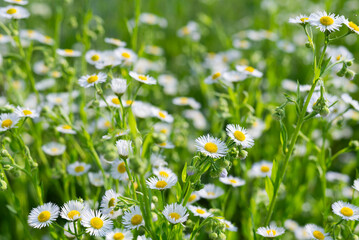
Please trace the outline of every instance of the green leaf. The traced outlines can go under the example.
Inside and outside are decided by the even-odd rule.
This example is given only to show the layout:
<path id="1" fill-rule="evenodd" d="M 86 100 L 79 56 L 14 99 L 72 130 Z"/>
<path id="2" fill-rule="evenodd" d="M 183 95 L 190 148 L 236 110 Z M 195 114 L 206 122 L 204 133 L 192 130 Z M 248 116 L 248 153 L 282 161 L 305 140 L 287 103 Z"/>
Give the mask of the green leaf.
<path id="1" fill-rule="evenodd" d="M 274 188 L 271 180 L 268 176 L 266 176 L 265 183 L 265 189 L 269 198 L 269 201 L 271 201 L 273 197 L 274 192 Z"/>
<path id="2" fill-rule="evenodd" d="M 181 200 L 182 189 L 180 184 L 181 183 L 177 182 L 176 187 L 176 194 L 177 202 L 180 202 Z"/>
<path id="3" fill-rule="evenodd" d="M 288 140 L 287 131 L 285 125 L 284 125 L 281 120 L 280 122 L 280 126 L 281 130 L 280 135 L 280 139 L 282 144 L 282 148 L 284 155 L 287 151 L 287 138 Z"/>
<path id="4" fill-rule="evenodd" d="M 135 118 L 133 114 L 131 109 L 129 109 L 128 114 L 128 122 L 130 129 L 131 135 L 135 137 L 136 136 L 139 134 L 137 127 L 136 119 Z"/>
<path id="5" fill-rule="evenodd" d="M 279 166 L 279 164 L 277 160 L 275 159 L 274 158 L 273 162 L 271 174 L 271 178 L 273 185 L 275 185 L 278 172 Z"/>
<path id="6" fill-rule="evenodd" d="M 187 162 L 186 162 L 184 167 L 182 171 L 182 182 L 185 183 L 186 182 L 187 170 Z"/>

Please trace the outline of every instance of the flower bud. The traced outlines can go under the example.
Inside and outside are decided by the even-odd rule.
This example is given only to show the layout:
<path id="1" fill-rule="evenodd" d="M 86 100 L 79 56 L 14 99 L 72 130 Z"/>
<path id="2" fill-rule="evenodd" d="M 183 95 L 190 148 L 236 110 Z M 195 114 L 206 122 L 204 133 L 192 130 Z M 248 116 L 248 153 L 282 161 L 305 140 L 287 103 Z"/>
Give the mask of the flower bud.
<path id="1" fill-rule="evenodd" d="M 157 196 L 153 196 L 152 199 L 153 202 L 157 203 L 158 201 L 158 197 Z"/>
<path id="2" fill-rule="evenodd" d="M 348 69 L 346 73 L 345 74 L 345 78 L 347 78 L 349 80 L 353 80 L 356 74 L 355 72 L 349 69 Z"/>
<path id="3" fill-rule="evenodd" d="M 221 179 L 222 178 L 227 177 L 228 173 L 226 169 L 222 169 L 221 173 L 220 174 Z"/>
<path id="4" fill-rule="evenodd" d="M 219 236 L 215 233 L 210 233 L 209 236 L 210 239 L 217 239 L 218 237 Z"/>
<path id="5" fill-rule="evenodd" d="M 347 70 L 347 68 L 346 64 L 343 64 L 343 67 L 337 72 L 337 76 L 342 77 L 346 74 Z"/>
<path id="6" fill-rule="evenodd" d="M 352 66 L 353 62 L 352 60 L 349 60 L 345 62 L 347 66 Z"/>
<path id="7" fill-rule="evenodd" d="M 351 140 L 349 143 L 349 147 L 356 150 L 357 149 L 359 148 L 359 141 L 357 140 Z"/>
<path id="8" fill-rule="evenodd" d="M 7 190 L 7 183 L 2 179 L 0 179 L 0 190 L 3 191 Z"/>
<path id="9" fill-rule="evenodd" d="M 278 106 L 275 110 L 274 115 L 273 113 L 273 118 L 276 120 L 280 121 L 281 120 L 285 117 L 285 110 L 283 108 L 279 107 Z"/>
<path id="10" fill-rule="evenodd" d="M 238 155 L 241 160 L 247 159 L 246 158 L 248 154 L 249 153 L 245 150 L 244 149 L 240 150 L 240 151 Z"/>
<path id="11" fill-rule="evenodd" d="M 327 106 L 323 107 L 320 111 L 320 115 L 323 117 L 325 117 L 329 115 L 330 111 L 328 107 Z"/>

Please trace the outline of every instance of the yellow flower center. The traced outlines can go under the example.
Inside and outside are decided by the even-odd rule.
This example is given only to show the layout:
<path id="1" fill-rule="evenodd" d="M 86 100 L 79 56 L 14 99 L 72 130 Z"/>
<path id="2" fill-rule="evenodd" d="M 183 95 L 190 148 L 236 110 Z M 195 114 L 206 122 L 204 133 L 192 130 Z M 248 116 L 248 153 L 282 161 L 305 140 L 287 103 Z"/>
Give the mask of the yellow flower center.
<path id="1" fill-rule="evenodd" d="M 237 130 L 237 132 L 236 130 L 233 134 L 236 139 L 240 141 L 244 141 L 246 138 L 243 132 Z"/>
<path id="2" fill-rule="evenodd" d="M 77 166 L 76 168 L 75 166 L 75 170 L 74 168 L 75 172 L 80 173 L 78 172 L 83 172 L 85 168 L 83 167 L 85 166 Z"/>
<path id="3" fill-rule="evenodd" d="M 167 129 L 161 129 L 160 132 L 164 134 L 168 133 L 167 132 Z"/>
<path id="4" fill-rule="evenodd" d="M 325 235 L 324 237 L 323 233 L 321 233 L 321 232 L 316 230 L 316 231 L 313 232 L 313 236 L 317 239 L 320 240 L 324 240 L 325 239 Z"/>
<path id="5" fill-rule="evenodd" d="M 23 110 L 23 114 L 26 115 L 30 115 L 33 113 L 29 110 Z"/>
<path id="6" fill-rule="evenodd" d="M 230 179 L 229 182 L 234 184 L 238 182 L 237 181 L 233 179 Z"/>
<path id="7" fill-rule="evenodd" d="M 328 16 L 324 16 L 320 18 L 320 22 L 322 25 L 329 26 L 333 24 L 334 23 L 334 19 Z"/>
<path id="8" fill-rule="evenodd" d="M 182 97 L 181 99 L 180 97 L 180 102 L 183 104 L 187 104 L 188 102 L 188 98 L 184 97 Z"/>
<path id="9" fill-rule="evenodd" d="M 17 9 L 13 8 L 9 8 L 6 12 L 7 14 L 11 14 L 11 15 L 16 13 L 17 11 Z"/>
<path id="10" fill-rule="evenodd" d="M 13 121 L 10 119 L 6 119 L 2 121 L 1 127 L 4 128 L 8 128 L 12 126 Z"/>
<path id="11" fill-rule="evenodd" d="M 213 192 L 207 192 L 207 195 L 210 196 L 215 196 L 215 193 Z"/>
<path id="12" fill-rule="evenodd" d="M 141 223 L 143 219 L 141 215 L 137 214 L 135 215 L 131 218 L 131 224 L 133 225 L 137 225 L 141 224 Z"/>
<path id="13" fill-rule="evenodd" d="M 38 216 L 39 223 L 40 222 L 45 222 L 49 220 L 51 216 L 51 213 L 48 211 L 42 211 Z"/>
<path id="14" fill-rule="evenodd" d="M 62 127 L 63 129 L 68 130 L 72 129 L 71 126 L 67 125 L 63 125 Z"/>
<path id="15" fill-rule="evenodd" d="M 274 237 L 276 235 L 276 231 L 274 230 L 267 230 L 267 234 L 269 235 L 272 231 Z"/>
<path id="16" fill-rule="evenodd" d="M 303 22 L 304 22 L 310 19 L 306 17 L 302 18 L 299 19 Z"/>
<path id="17" fill-rule="evenodd" d="M 121 162 L 118 166 L 117 168 L 118 172 L 122 174 L 126 172 L 126 170 L 125 163 L 123 162 Z"/>
<path id="18" fill-rule="evenodd" d="M 140 80 L 147 81 L 147 77 L 142 75 L 139 75 L 138 77 Z"/>
<path id="19" fill-rule="evenodd" d="M 56 99 L 55 97 L 55 102 L 58 103 L 62 103 L 62 98 L 57 97 Z"/>
<path id="20" fill-rule="evenodd" d="M 162 112 L 161 111 L 157 114 L 162 118 L 166 118 L 166 115 Z"/>
<path id="21" fill-rule="evenodd" d="M 220 77 L 222 75 L 220 74 L 222 73 L 218 72 L 212 75 L 212 79 L 214 80 Z"/>
<path id="22" fill-rule="evenodd" d="M 183 28 L 182 31 L 184 35 L 188 35 L 190 32 L 188 27 L 187 26 Z"/>
<path id="23" fill-rule="evenodd" d="M 263 171 L 265 173 L 270 171 L 270 169 L 267 165 L 263 165 L 263 167 L 262 165 L 260 169 L 262 173 Z"/>
<path id="24" fill-rule="evenodd" d="M 252 72 L 250 73 L 254 72 L 255 69 L 253 67 L 249 66 L 244 69 L 244 70 L 248 72 Z"/>
<path id="25" fill-rule="evenodd" d="M 97 81 L 98 80 L 98 76 L 96 75 L 92 76 L 90 76 L 87 80 L 88 83 L 93 83 Z"/>
<path id="26" fill-rule="evenodd" d="M 96 229 L 101 229 L 103 225 L 103 221 L 102 219 L 98 217 L 95 217 L 91 219 L 90 222 L 91 226 Z"/>
<path id="27" fill-rule="evenodd" d="M 157 182 L 155 186 L 157 187 L 155 188 L 161 188 L 161 189 L 166 187 L 167 186 L 167 182 L 163 180 L 161 180 Z"/>
<path id="28" fill-rule="evenodd" d="M 160 171 L 159 174 L 160 176 L 168 178 L 167 177 L 170 175 L 168 173 L 164 171 Z"/>
<path id="29" fill-rule="evenodd" d="M 78 217 L 80 216 L 80 212 L 76 210 L 74 210 L 70 211 L 67 215 L 70 219 L 74 219 L 75 216 L 79 216 Z"/>
<path id="30" fill-rule="evenodd" d="M 93 61 L 98 61 L 100 58 L 101 57 L 97 54 L 96 54 L 92 56 L 91 59 Z"/>
<path id="31" fill-rule="evenodd" d="M 113 239 L 116 240 L 123 240 L 125 237 L 123 233 L 116 233 L 113 235 Z"/>
<path id="32" fill-rule="evenodd" d="M 65 53 L 72 55 L 74 52 L 74 50 L 70 49 L 64 49 Z"/>
<path id="33" fill-rule="evenodd" d="M 192 202 L 193 201 L 196 199 L 196 195 L 194 194 L 192 194 L 189 198 L 188 202 Z"/>
<path id="34" fill-rule="evenodd" d="M 115 198 L 111 198 L 109 202 L 108 203 L 108 207 L 114 207 L 115 205 Z"/>
<path id="35" fill-rule="evenodd" d="M 211 153 L 216 153 L 218 150 L 218 148 L 216 144 L 211 142 L 209 142 L 205 144 L 204 147 L 205 150 Z"/>
<path id="36" fill-rule="evenodd" d="M 349 22 L 349 26 L 352 28 L 354 29 L 352 30 L 359 31 L 359 27 L 353 22 Z"/>
<path id="37" fill-rule="evenodd" d="M 120 55 L 122 55 L 122 57 L 129 59 L 130 58 L 130 54 L 126 52 L 124 52 Z"/>
<path id="38" fill-rule="evenodd" d="M 107 127 L 111 127 L 111 122 L 109 121 L 105 121 L 104 126 Z"/>
<path id="39" fill-rule="evenodd" d="M 165 146 L 168 144 L 165 142 L 161 143 L 159 145 L 164 147 Z"/>
<path id="40" fill-rule="evenodd" d="M 178 213 L 174 212 L 172 213 L 170 213 L 169 216 L 172 220 L 173 219 L 177 220 L 181 217 L 180 216 Z"/>
<path id="41" fill-rule="evenodd" d="M 134 102 L 131 100 L 127 100 L 126 103 L 128 105 L 130 105 Z"/>
<path id="42" fill-rule="evenodd" d="M 200 214 L 204 214 L 205 212 L 205 211 L 201 209 L 197 209 L 196 212 Z"/>
<path id="43" fill-rule="evenodd" d="M 351 208 L 347 207 L 343 207 L 340 211 L 344 216 L 349 217 L 353 215 L 353 210 Z"/>
<path id="44" fill-rule="evenodd" d="M 119 105 L 120 104 L 120 100 L 116 97 L 117 98 L 112 98 L 111 102 L 114 104 Z"/>
<path id="45" fill-rule="evenodd" d="M 54 147 L 52 149 L 51 147 L 51 152 L 55 153 L 58 152 L 58 148 Z"/>
<path id="46" fill-rule="evenodd" d="M 342 55 L 340 53 L 336 58 L 337 62 L 338 61 L 341 59 Z"/>

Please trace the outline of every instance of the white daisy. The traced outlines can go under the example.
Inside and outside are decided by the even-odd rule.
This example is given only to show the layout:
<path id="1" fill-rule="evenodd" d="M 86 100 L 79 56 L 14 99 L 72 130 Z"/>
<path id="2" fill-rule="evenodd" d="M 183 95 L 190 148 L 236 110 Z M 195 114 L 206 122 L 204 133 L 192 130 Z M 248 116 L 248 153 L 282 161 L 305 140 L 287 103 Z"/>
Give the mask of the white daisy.
<path id="1" fill-rule="evenodd" d="M 333 239 L 331 238 L 329 233 L 325 233 L 324 229 L 314 224 L 307 224 L 306 226 L 305 224 L 305 229 L 307 233 L 308 233 L 310 238 L 316 240 L 329 240 Z"/>
<path id="2" fill-rule="evenodd" d="M 339 216 L 343 219 L 348 221 L 349 220 L 358 220 L 359 218 L 359 207 L 356 206 L 342 201 L 338 201 L 332 204 L 332 212 Z"/>
<path id="3" fill-rule="evenodd" d="M 26 0 L 3 0 L 6 2 L 20 5 L 24 5 L 28 4 L 28 1 Z"/>
<path id="4" fill-rule="evenodd" d="M 243 186 L 245 184 L 245 180 L 229 175 L 229 176 L 221 178 L 218 179 L 223 183 L 229 185 L 233 185 L 231 186 L 236 187 Z"/>
<path id="5" fill-rule="evenodd" d="M 146 180 L 146 182 L 147 186 L 151 189 L 162 190 L 168 189 L 174 186 L 177 182 L 177 176 L 174 174 L 172 174 L 167 177 L 160 176 L 158 177 L 152 177 Z"/>
<path id="6" fill-rule="evenodd" d="M 224 194 L 224 190 L 220 187 L 217 186 L 213 184 L 206 184 L 202 190 L 198 191 L 199 196 L 206 199 L 214 199 L 219 197 L 223 195 Z"/>
<path id="7" fill-rule="evenodd" d="M 242 126 L 232 124 L 228 124 L 226 128 L 227 134 L 236 144 L 241 146 L 244 148 L 250 148 L 254 145 L 254 141 L 252 137 L 247 133 L 246 129 L 241 127 Z"/>
<path id="8" fill-rule="evenodd" d="M 223 73 L 223 79 L 228 82 L 237 82 L 245 80 L 247 77 L 247 75 L 239 72 L 237 71 L 228 71 Z"/>
<path id="9" fill-rule="evenodd" d="M 119 94 L 124 94 L 127 88 L 127 83 L 126 79 L 118 78 L 113 78 L 111 81 L 111 88 L 114 93 Z"/>
<path id="10" fill-rule="evenodd" d="M 164 209 L 162 213 L 166 218 L 167 220 L 173 224 L 182 223 L 186 221 L 187 221 L 189 214 L 187 213 L 187 209 L 181 205 L 176 203 L 172 203 L 172 204 L 167 205 Z"/>
<path id="11" fill-rule="evenodd" d="M 343 21 L 342 17 L 336 16 L 335 14 L 329 13 L 329 15 L 326 11 L 320 12 L 322 11 L 317 11 L 319 12 L 313 13 L 309 16 L 309 23 L 313 26 L 317 27 L 320 31 L 324 32 L 327 31 L 331 32 L 339 30 L 343 22 Z"/>
<path id="12" fill-rule="evenodd" d="M 135 72 L 131 71 L 130 70 L 129 74 L 132 78 L 140 82 L 150 85 L 156 84 L 157 82 L 153 77 L 146 75 L 139 74 Z"/>
<path id="13" fill-rule="evenodd" d="M 303 24 L 308 22 L 309 21 L 309 17 L 305 15 L 300 14 L 300 15 L 293 18 L 289 18 L 289 23 L 299 24 Z"/>
<path id="14" fill-rule="evenodd" d="M 168 165 L 168 163 L 164 160 L 164 156 L 163 156 L 159 154 L 152 154 L 150 159 L 151 161 L 151 165 L 154 167 L 158 168 L 163 167 Z"/>
<path id="15" fill-rule="evenodd" d="M 100 170 L 99 172 L 89 172 L 88 175 L 89 180 L 91 184 L 97 187 L 102 187 L 104 184 L 104 180 L 103 175 Z"/>
<path id="16" fill-rule="evenodd" d="M 39 117 L 39 112 L 35 110 L 28 108 L 23 108 L 19 106 L 15 109 L 15 113 L 20 117 L 24 117 L 35 118 Z"/>
<path id="17" fill-rule="evenodd" d="M 26 9 L 22 7 L 18 6 L 8 5 L 8 6 L 0 8 L 0 16 L 4 18 L 11 19 L 21 19 L 28 18 L 30 15 L 29 11 Z"/>
<path id="18" fill-rule="evenodd" d="M 122 160 L 120 160 L 116 159 L 116 160 L 112 162 L 111 167 L 111 174 L 112 178 L 116 179 L 125 180 L 128 178 L 127 172 L 126 171 L 125 162 Z"/>
<path id="19" fill-rule="evenodd" d="M 342 17 L 342 20 L 343 22 L 351 31 L 357 33 L 355 34 L 359 34 L 359 28 L 357 24 L 351 21 L 350 21 L 344 17 Z"/>
<path id="20" fill-rule="evenodd" d="M 203 218 L 206 218 L 212 216 L 212 213 L 208 212 L 205 208 L 198 207 L 190 205 L 189 207 L 188 205 L 188 209 L 195 215 L 193 216 L 199 216 Z"/>
<path id="21" fill-rule="evenodd" d="M 207 84 L 211 84 L 218 83 L 222 78 L 223 77 L 221 72 L 217 71 L 218 72 L 215 72 L 209 76 L 205 78 L 204 82 Z"/>
<path id="22" fill-rule="evenodd" d="M 85 205 L 81 202 L 77 200 L 70 200 L 69 202 L 65 203 L 63 207 L 61 209 L 61 217 L 69 221 L 74 221 L 82 217 L 82 212 L 84 211 L 85 207 Z"/>
<path id="23" fill-rule="evenodd" d="M 359 191 L 359 179 L 358 179 L 354 180 L 354 182 L 352 188 L 353 188 L 358 191 Z"/>
<path id="24" fill-rule="evenodd" d="M 2 132 L 8 130 L 12 128 L 16 128 L 16 124 L 17 124 L 20 118 L 19 117 L 16 113 L 6 114 L 8 113 L 2 113 L 4 114 L 0 114 L 0 124 L 1 122 L 0 128 L 0 132 Z"/>
<path id="25" fill-rule="evenodd" d="M 88 172 L 92 165 L 77 161 L 73 163 L 68 165 L 67 167 L 67 171 L 70 175 L 75 176 L 80 176 Z"/>
<path id="26" fill-rule="evenodd" d="M 158 143 L 157 146 L 161 147 L 159 148 L 169 149 L 173 149 L 175 146 L 174 147 L 173 143 L 169 142 L 161 142 L 163 143 Z"/>
<path id="27" fill-rule="evenodd" d="M 256 69 L 250 66 L 241 65 L 237 65 L 236 68 L 237 71 L 241 73 L 243 73 L 247 75 L 255 77 L 260 78 L 263 76 L 263 73 Z"/>
<path id="28" fill-rule="evenodd" d="M 86 61 L 90 64 L 94 65 L 100 61 L 101 61 L 102 57 L 102 53 L 98 51 L 94 50 L 88 50 L 90 51 L 86 52 L 85 57 Z"/>
<path id="29" fill-rule="evenodd" d="M 117 108 L 121 108 L 121 103 L 119 98 L 117 97 L 119 96 L 113 95 L 109 95 L 111 96 L 107 96 L 106 99 L 107 104 L 104 102 L 105 101 L 100 102 L 100 107 L 107 107 L 107 105 L 108 104 L 110 106 Z"/>
<path id="30" fill-rule="evenodd" d="M 281 235 L 284 234 L 285 230 L 284 228 L 278 227 L 274 224 L 269 225 L 271 226 L 265 227 L 261 227 L 257 229 L 257 234 L 262 235 L 260 236 L 266 237 L 273 238 Z"/>
<path id="31" fill-rule="evenodd" d="M 73 128 L 69 125 L 66 124 L 62 125 L 61 125 L 57 127 L 56 128 L 57 131 L 62 133 L 69 134 L 76 134 L 76 131 L 72 129 Z"/>
<path id="32" fill-rule="evenodd" d="M 123 61 L 125 65 L 129 65 L 137 61 L 137 57 L 136 53 L 131 50 L 132 49 L 123 48 L 119 48 L 114 51 L 116 52 L 114 52 L 117 57 Z"/>
<path id="33" fill-rule="evenodd" d="M 119 155 L 123 158 L 127 158 L 128 156 L 132 151 L 132 141 L 128 140 L 121 140 L 123 139 L 116 141 L 116 145 L 118 152 Z"/>
<path id="34" fill-rule="evenodd" d="M 251 177 L 264 177 L 268 176 L 269 177 L 271 176 L 271 172 L 273 164 L 273 163 L 268 161 L 262 160 L 262 161 L 254 163 L 249 171 L 248 175 Z"/>
<path id="35" fill-rule="evenodd" d="M 49 36 L 46 36 L 45 34 L 45 36 L 41 34 L 38 38 L 37 40 L 41 43 L 49 45 L 54 45 L 54 39 Z"/>
<path id="36" fill-rule="evenodd" d="M 42 150 L 47 154 L 51 156 L 56 156 L 61 155 L 65 152 L 66 148 L 66 146 L 62 144 L 55 142 L 50 142 L 42 146 Z"/>
<path id="37" fill-rule="evenodd" d="M 118 47 L 124 47 L 126 46 L 126 42 L 119 40 L 121 39 L 111 38 L 106 38 L 103 40 L 107 43 L 112 44 Z"/>
<path id="38" fill-rule="evenodd" d="M 193 98 L 187 97 L 177 97 L 173 99 L 172 102 L 174 105 L 183 106 L 190 106 L 195 109 L 199 109 L 201 106 L 202 105 Z"/>
<path id="39" fill-rule="evenodd" d="M 288 219 L 284 221 L 284 227 L 289 230 L 291 231 L 295 231 L 299 226 L 299 224 L 295 221 L 291 219 Z"/>
<path id="40" fill-rule="evenodd" d="M 28 217 L 28 223 L 31 227 L 36 228 L 41 228 L 49 226 L 50 224 L 56 220 L 59 214 L 59 207 L 53 203 L 49 202 L 37 207 L 32 209 Z"/>
<path id="41" fill-rule="evenodd" d="M 193 191 L 188 200 L 187 206 L 188 205 L 192 204 L 196 202 L 200 199 L 200 195 L 199 195 L 198 191 L 194 191 L 194 193 Z"/>
<path id="42" fill-rule="evenodd" d="M 235 226 L 234 225 L 234 224 L 227 220 L 220 218 L 218 220 L 225 224 L 226 229 L 229 231 L 233 232 L 237 232 L 238 230 L 239 229 Z"/>
<path id="43" fill-rule="evenodd" d="M 79 80 L 80 87 L 81 86 L 87 88 L 95 85 L 96 84 L 106 82 L 107 76 L 105 73 L 101 72 L 97 74 L 95 74 L 82 76 Z"/>
<path id="44" fill-rule="evenodd" d="M 133 234 L 130 232 L 132 231 L 116 228 L 115 229 L 111 231 L 106 234 L 106 240 L 132 240 L 133 238 Z"/>
<path id="45" fill-rule="evenodd" d="M 113 224 L 113 222 L 107 217 L 109 216 L 103 215 L 100 211 L 96 211 L 89 209 L 85 211 L 82 213 L 81 224 L 86 228 L 86 232 L 93 236 L 100 237 L 105 237 L 108 232 L 112 230 Z"/>
<path id="46" fill-rule="evenodd" d="M 139 206 L 134 206 L 129 209 L 129 210 L 125 212 L 122 219 L 122 223 L 126 229 L 138 229 L 142 226 L 144 225 L 144 220 Z"/>
<path id="47" fill-rule="evenodd" d="M 171 175 L 175 174 L 174 173 L 171 169 L 163 167 L 161 167 L 157 169 L 153 169 L 153 173 L 158 177 L 162 177 L 167 178 Z"/>
<path id="48" fill-rule="evenodd" d="M 107 190 L 102 198 L 101 203 L 101 212 L 104 214 L 108 214 L 112 211 L 113 211 L 116 206 L 117 200 L 120 195 L 120 194 L 115 192 L 114 190 L 110 189 L 111 190 Z"/>
<path id="49" fill-rule="evenodd" d="M 168 136 L 169 134 L 170 136 L 171 130 L 171 125 L 167 123 L 159 122 L 153 125 L 155 132 L 159 132 L 164 134 Z"/>
<path id="50" fill-rule="evenodd" d="M 155 118 L 156 117 L 161 120 L 169 123 L 172 123 L 174 119 L 172 115 L 171 115 L 166 111 L 160 109 L 156 107 L 153 107 L 152 110 L 152 114 Z"/>
<path id="51" fill-rule="evenodd" d="M 197 151 L 199 151 L 208 156 L 212 158 L 217 158 L 224 157 L 226 154 L 228 149 L 225 143 L 218 138 L 213 137 L 208 134 L 207 136 L 202 136 L 196 139 L 196 143 Z"/>
<path id="52" fill-rule="evenodd" d="M 65 57 L 77 57 L 81 56 L 81 53 L 82 52 L 71 49 L 57 49 L 56 52 L 59 55 Z"/>

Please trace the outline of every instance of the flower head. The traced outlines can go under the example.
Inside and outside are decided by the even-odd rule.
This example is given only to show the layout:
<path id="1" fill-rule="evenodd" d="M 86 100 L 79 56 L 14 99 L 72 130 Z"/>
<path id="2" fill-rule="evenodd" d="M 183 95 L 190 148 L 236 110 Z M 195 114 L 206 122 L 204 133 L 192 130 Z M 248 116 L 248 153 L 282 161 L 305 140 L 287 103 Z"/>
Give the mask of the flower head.
<path id="1" fill-rule="evenodd" d="M 144 226 L 144 220 L 139 206 L 134 206 L 124 213 L 122 223 L 126 229 L 139 229 L 143 224 Z"/>
<path id="2" fill-rule="evenodd" d="M 310 25 L 317 27 L 321 32 L 330 31 L 328 32 L 338 31 L 341 26 L 343 22 L 343 18 L 335 15 L 336 14 L 330 13 L 329 14 L 325 11 L 321 12 L 322 11 L 317 11 L 319 12 L 313 13 L 309 16 L 309 21 Z"/>
<path id="3" fill-rule="evenodd" d="M 272 238 L 282 235 L 285 231 L 284 228 L 278 227 L 276 225 L 272 224 L 270 226 L 266 227 L 261 227 L 257 229 L 257 234 L 262 235 L 260 236 Z"/>
<path id="4" fill-rule="evenodd" d="M 56 205 L 50 202 L 51 203 L 46 203 L 42 205 L 32 209 L 28 217 L 28 223 L 31 227 L 36 228 L 42 228 L 48 226 L 57 219 L 57 218 L 59 214 L 59 207 Z"/>
<path id="5" fill-rule="evenodd" d="M 107 217 L 109 216 L 103 215 L 100 211 L 96 211 L 89 209 L 83 212 L 81 219 L 81 224 L 86 228 L 86 232 L 93 236 L 100 237 L 106 236 L 107 233 L 112 230 L 113 225 L 112 221 Z"/>
<path id="6" fill-rule="evenodd" d="M 343 219 L 348 221 L 349 220 L 358 220 L 359 218 L 359 207 L 356 206 L 342 201 L 339 201 L 332 204 L 332 209 L 333 213 L 339 216 Z"/>
<path id="7" fill-rule="evenodd" d="M 186 221 L 189 215 L 187 212 L 187 209 L 181 205 L 176 203 L 174 203 L 166 206 L 162 213 L 166 218 L 167 220 L 173 224 L 182 223 Z"/>
<path id="8" fill-rule="evenodd" d="M 208 134 L 207 136 L 202 136 L 196 139 L 196 143 L 197 151 L 199 151 L 206 155 L 212 158 L 218 158 L 223 157 L 225 156 L 228 149 L 225 143 L 218 138 L 213 137 Z"/>

